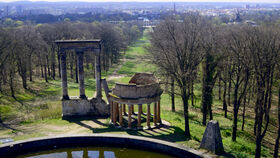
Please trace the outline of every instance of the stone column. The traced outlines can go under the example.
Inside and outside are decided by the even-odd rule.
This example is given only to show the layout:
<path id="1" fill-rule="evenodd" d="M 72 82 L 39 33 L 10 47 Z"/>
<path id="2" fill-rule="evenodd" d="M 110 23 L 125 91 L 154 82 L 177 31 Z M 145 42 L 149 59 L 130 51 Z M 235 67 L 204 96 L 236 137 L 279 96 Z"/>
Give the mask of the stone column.
<path id="1" fill-rule="evenodd" d="M 136 115 L 134 111 L 134 105 L 132 103 L 131 107 L 132 105 L 132 114 L 135 115 Z"/>
<path id="2" fill-rule="evenodd" d="M 122 109 L 122 104 L 119 104 L 119 124 L 121 128 L 123 126 L 123 122 Z"/>
<path id="3" fill-rule="evenodd" d="M 62 95 L 62 100 L 68 100 L 70 99 L 68 95 L 67 79 L 67 73 L 66 58 L 66 53 L 63 51 L 61 51 L 60 60 L 61 58 L 61 71 L 62 87 L 62 91 L 63 97 Z"/>
<path id="4" fill-rule="evenodd" d="M 99 50 L 96 55 L 95 58 L 95 68 L 96 74 L 95 72 L 96 78 L 96 96 L 97 100 L 101 101 L 102 97 L 101 84 L 101 69 L 100 60 L 100 56 L 101 50 Z"/>
<path id="5" fill-rule="evenodd" d="M 141 118 L 142 108 L 142 104 L 139 104 L 138 107 L 138 123 L 137 128 L 139 129 L 143 128 L 141 126 Z"/>
<path id="6" fill-rule="evenodd" d="M 85 94 L 84 76 L 83 60 L 83 56 L 84 52 L 82 51 L 76 51 L 77 57 L 78 57 L 77 60 L 78 64 L 79 78 L 79 84 L 80 96 L 78 96 L 82 99 L 87 99 L 86 95 Z"/>
<path id="7" fill-rule="evenodd" d="M 160 110 L 160 99 L 157 104 L 157 122 L 161 124 Z"/>
<path id="8" fill-rule="evenodd" d="M 116 109 L 118 105 L 118 103 L 114 102 L 113 105 L 113 124 L 116 125 L 117 119 L 117 110 Z"/>
<path id="9" fill-rule="evenodd" d="M 123 104 L 123 115 L 127 115 L 126 112 L 126 106 L 127 105 Z"/>
<path id="10" fill-rule="evenodd" d="M 132 111 L 132 105 L 129 104 L 128 107 L 128 128 L 131 129 L 131 123 L 132 117 L 131 119 Z"/>
<path id="11" fill-rule="evenodd" d="M 114 110 L 113 111 L 114 106 L 114 102 L 112 101 L 111 100 L 110 107 L 110 114 L 111 124 L 113 122 Z"/>
<path id="12" fill-rule="evenodd" d="M 151 119 L 150 114 L 150 104 L 147 104 L 147 125 L 148 129 L 152 128 L 150 126 L 150 117 Z"/>
<path id="13" fill-rule="evenodd" d="M 155 127 L 157 124 L 157 102 L 155 102 L 154 105 L 154 113 L 153 120 Z"/>

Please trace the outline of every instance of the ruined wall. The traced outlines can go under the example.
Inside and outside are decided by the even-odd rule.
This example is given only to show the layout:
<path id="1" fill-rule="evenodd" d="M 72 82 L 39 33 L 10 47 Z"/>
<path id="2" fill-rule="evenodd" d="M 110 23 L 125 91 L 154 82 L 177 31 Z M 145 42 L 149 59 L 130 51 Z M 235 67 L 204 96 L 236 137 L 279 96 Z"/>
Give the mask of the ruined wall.
<path id="1" fill-rule="evenodd" d="M 78 116 L 108 116 L 110 113 L 110 106 L 104 101 L 103 100 L 99 101 L 95 98 L 89 99 L 81 99 L 77 97 L 71 97 L 71 99 L 69 100 L 63 100 L 62 103 L 62 114 L 65 119 L 65 117 Z"/>

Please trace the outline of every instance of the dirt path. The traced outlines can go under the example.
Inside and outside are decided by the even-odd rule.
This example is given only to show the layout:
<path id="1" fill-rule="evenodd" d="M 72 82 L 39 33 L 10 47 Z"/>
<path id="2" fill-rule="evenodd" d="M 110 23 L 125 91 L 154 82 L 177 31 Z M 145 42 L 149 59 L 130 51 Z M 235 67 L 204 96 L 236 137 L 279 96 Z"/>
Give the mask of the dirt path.
<path id="1" fill-rule="evenodd" d="M 118 79 L 127 76 L 123 74 L 120 74 L 116 73 L 120 70 L 123 65 L 127 60 L 125 56 L 125 54 L 121 60 L 120 64 L 118 66 L 111 75 L 109 75 L 106 79 L 109 81 L 114 79 Z"/>

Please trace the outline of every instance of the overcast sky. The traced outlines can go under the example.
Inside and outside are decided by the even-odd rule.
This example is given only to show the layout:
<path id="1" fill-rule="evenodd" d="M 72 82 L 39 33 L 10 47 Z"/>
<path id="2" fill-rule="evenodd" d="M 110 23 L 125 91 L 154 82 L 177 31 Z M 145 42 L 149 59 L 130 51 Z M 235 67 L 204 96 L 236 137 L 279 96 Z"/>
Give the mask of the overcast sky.
<path id="1" fill-rule="evenodd" d="M 173 1 L 178 2 L 250 2 L 261 3 L 259 2 L 266 3 L 280 3 L 280 0 L 29 0 L 32 1 L 48 1 L 52 2 L 71 1 L 71 2 L 76 1 L 94 2 L 175 2 Z M 18 1 L 20 0 L 0 0 L 0 2 L 9 2 Z M 25 0 L 21 0 L 19 1 L 23 1 Z"/>

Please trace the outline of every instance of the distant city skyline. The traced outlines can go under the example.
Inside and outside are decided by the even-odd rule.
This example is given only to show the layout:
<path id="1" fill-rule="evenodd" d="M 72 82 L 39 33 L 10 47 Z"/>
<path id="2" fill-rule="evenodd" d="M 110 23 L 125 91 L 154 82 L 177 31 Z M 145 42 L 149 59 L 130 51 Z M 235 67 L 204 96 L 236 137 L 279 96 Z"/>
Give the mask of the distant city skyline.
<path id="1" fill-rule="evenodd" d="M 28 1 L 37 2 L 41 1 L 54 2 L 236 2 L 253 3 L 280 3 L 280 0 L 1 0 L 1 2 L 9 2 L 24 1 Z"/>

